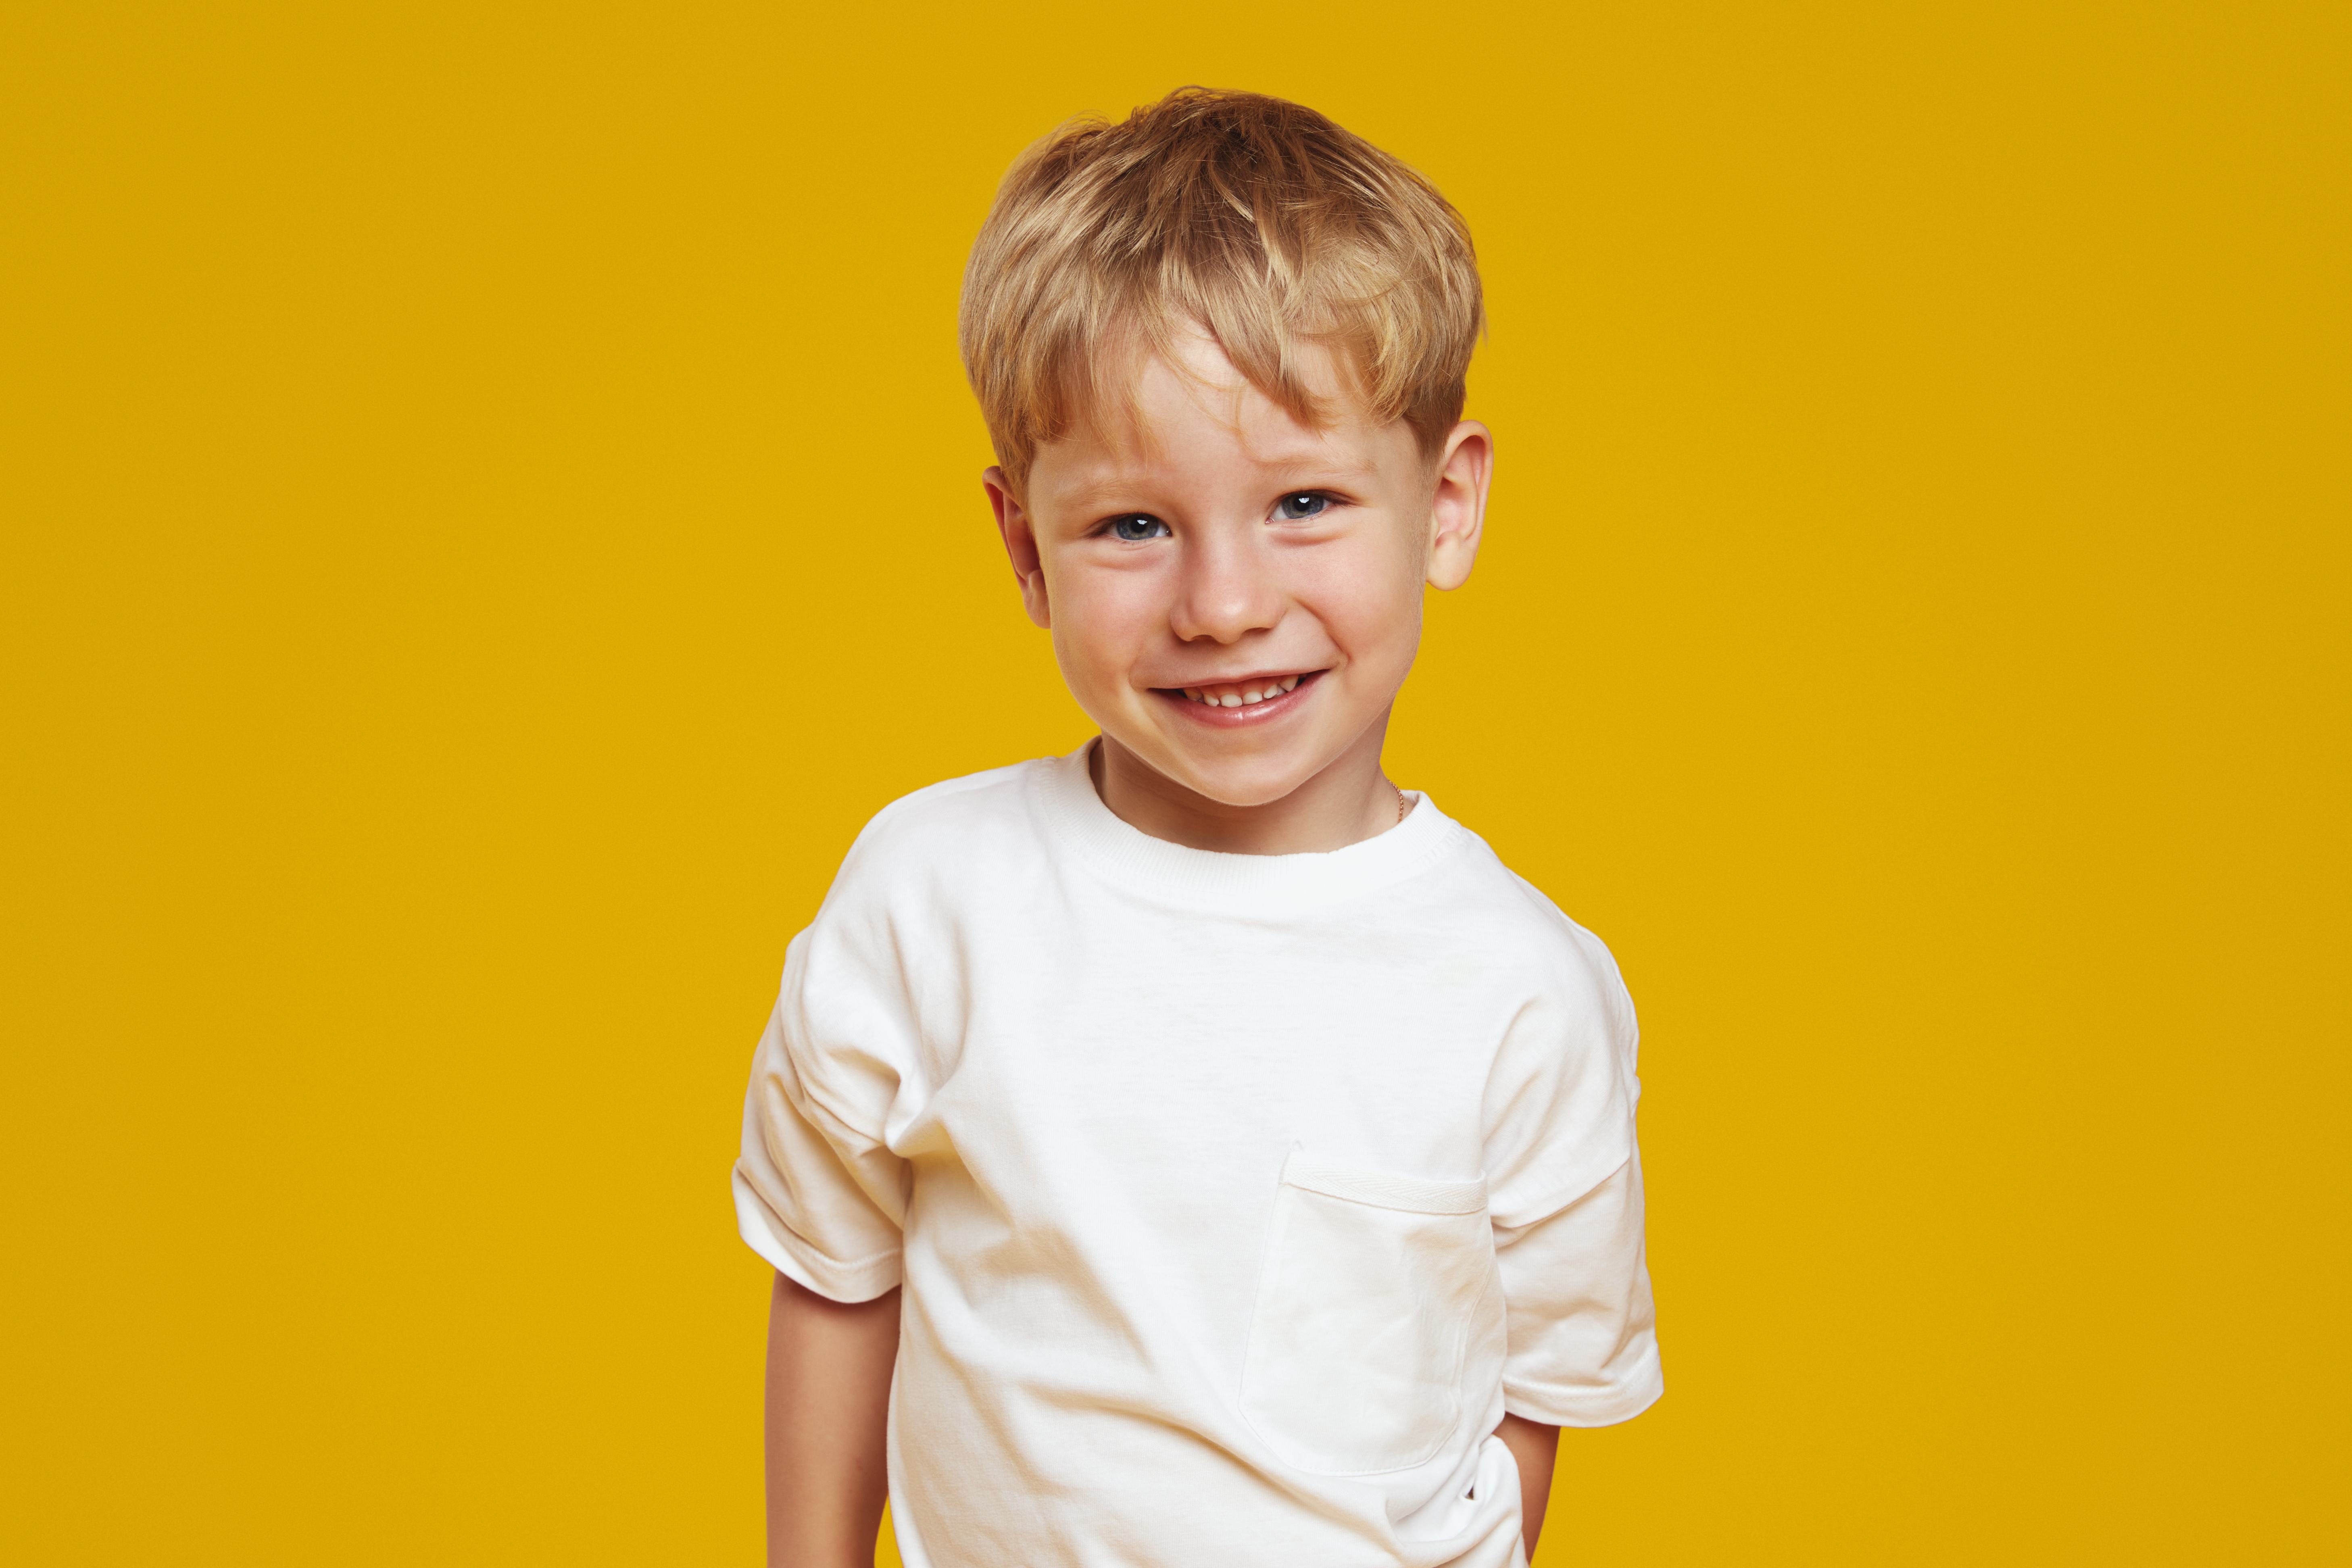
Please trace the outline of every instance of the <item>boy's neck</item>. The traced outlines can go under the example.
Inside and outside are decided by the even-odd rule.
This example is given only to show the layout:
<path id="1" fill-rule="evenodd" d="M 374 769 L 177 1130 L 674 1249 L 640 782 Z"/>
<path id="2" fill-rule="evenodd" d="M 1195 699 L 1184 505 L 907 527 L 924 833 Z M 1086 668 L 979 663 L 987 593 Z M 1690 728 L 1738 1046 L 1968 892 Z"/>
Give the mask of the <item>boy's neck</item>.
<path id="1" fill-rule="evenodd" d="M 1347 752 L 1286 796 L 1257 805 L 1232 805 L 1201 795 L 1166 776 L 1106 733 L 1092 747 L 1087 764 L 1097 795 L 1114 816 L 1151 837 L 1205 851 L 1261 855 L 1329 852 L 1369 839 L 1398 825 L 1405 812 L 1405 798 L 1379 767 L 1386 715 Z"/>

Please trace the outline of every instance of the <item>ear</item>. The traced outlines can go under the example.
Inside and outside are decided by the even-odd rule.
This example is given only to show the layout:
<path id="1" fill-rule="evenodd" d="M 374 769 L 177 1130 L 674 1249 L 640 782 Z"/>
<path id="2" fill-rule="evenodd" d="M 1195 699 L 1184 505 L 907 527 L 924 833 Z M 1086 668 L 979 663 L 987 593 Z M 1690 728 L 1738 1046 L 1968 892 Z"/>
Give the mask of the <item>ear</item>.
<path id="1" fill-rule="evenodd" d="M 1436 467 L 1426 581 L 1434 588 L 1451 591 L 1468 580 L 1483 534 L 1483 521 L 1492 476 L 1494 442 L 1489 429 L 1476 421 L 1462 421 L 1449 434 Z"/>
<path id="2" fill-rule="evenodd" d="M 1051 627 L 1051 613 L 1039 552 L 1026 510 L 1013 492 L 1002 468 L 992 466 L 982 474 L 982 482 L 989 498 L 1002 539 L 1021 587 L 1024 607 L 1032 621 L 1041 627 Z"/>

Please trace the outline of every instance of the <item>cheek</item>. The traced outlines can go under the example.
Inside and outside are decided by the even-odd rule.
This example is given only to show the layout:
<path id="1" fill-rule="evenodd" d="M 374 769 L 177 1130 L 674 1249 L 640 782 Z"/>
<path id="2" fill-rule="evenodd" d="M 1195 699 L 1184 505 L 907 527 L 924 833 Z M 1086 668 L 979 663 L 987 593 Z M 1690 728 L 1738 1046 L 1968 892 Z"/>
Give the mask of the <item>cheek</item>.
<path id="1" fill-rule="evenodd" d="M 1079 569 L 1062 571 L 1051 584 L 1054 636 L 1060 662 L 1073 683 L 1123 684 L 1126 669 L 1150 645 L 1154 627 L 1165 628 L 1168 612 L 1152 574 Z"/>
<path id="2" fill-rule="evenodd" d="M 1423 607 L 1421 574 L 1391 547 L 1333 552 L 1298 584 L 1297 597 L 1316 615 L 1332 642 L 1354 662 L 1370 668 L 1395 661 L 1409 662 L 1419 636 Z"/>

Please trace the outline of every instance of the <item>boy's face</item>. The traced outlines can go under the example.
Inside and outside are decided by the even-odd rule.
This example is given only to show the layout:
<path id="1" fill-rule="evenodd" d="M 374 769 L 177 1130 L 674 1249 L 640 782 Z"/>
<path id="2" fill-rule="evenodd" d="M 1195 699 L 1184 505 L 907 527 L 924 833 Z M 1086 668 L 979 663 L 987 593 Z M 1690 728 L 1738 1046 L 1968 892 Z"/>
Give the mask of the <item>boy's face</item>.
<path id="1" fill-rule="evenodd" d="M 1302 425 L 1241 378 L 1211 339 L 1191 338 L 1182 372 L 1155 358 L 1143 368 L 1139 404 L 1143 427 L 1085 432 L 1039 449 L 1020 500 L 995 468 L 985 479 L 1032 619 L 1052 630 L 1059 665 L 1076 699 L 1107 735 L 1173 785 L 1230 808 L 1279 802 L 1348 758 L 1375 781 L 1385 719 L 1417 650 L 1423 583 L 1450 589 L 1466 579 L 1476 550 L 1491 460 L 1488 433 L 1473 422 L 1456 426 L 1433 468 L 1402 420 L 1376 424 L 1348 396 L 1333 404 L 1349 411 L 1321 433 Z M 1339 386 L 1327 363 L 1319 392 Z"/>

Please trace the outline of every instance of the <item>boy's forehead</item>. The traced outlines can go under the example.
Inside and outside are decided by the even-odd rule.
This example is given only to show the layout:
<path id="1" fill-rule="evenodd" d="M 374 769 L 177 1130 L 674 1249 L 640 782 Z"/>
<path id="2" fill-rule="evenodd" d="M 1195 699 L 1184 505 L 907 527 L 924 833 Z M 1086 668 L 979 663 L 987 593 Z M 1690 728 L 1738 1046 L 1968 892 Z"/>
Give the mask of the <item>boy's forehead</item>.
<path id="1" fill-rule="evenodd" d="M 1097 384 L 1127 385 L 1130 396 L 1104 398 L 1065 438 L 1039 447 L 1031 474 L 1056 500 L 1081 498 L 1087 492 L 1213 466 L 1220 469 L 1247 468 L 1274 482 L 1291 472 L 1328 481 L 1369 476 L 1377 468 L 1390 423 L 1376 421 L 1328 358 L 1305 367 L 1307 380 L 1331 417 L 1321 429 L 1307 423 L 1243 377 L 1213 341 L 1198 335 L 1184 345 L 1180 364 L 1145 350 L 1121 374 L 1103 377 Z"/>

